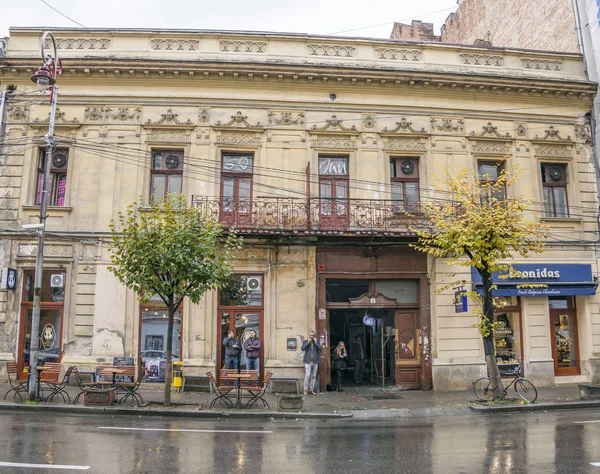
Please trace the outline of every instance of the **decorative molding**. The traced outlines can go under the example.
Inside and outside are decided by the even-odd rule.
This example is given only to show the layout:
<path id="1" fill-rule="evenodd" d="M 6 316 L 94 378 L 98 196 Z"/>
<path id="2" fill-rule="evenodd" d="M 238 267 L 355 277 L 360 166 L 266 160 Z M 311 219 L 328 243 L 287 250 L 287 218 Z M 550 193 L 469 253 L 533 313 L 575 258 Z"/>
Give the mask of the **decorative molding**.
<path id="1" fill-rule="evenodd" d="M 84 116 L 85 120 L 90 121 L 103 121 L 108 120 L 109 116 L 109 112 L 113 109 L 106 107 L 86 107 Z"/>
<path id="2" fill-rule="evenodd" d="M 562 157 L 564 158 L 572 156 L 571 146 L 564 144 L 539 144 L 534 147 L 536 156 L 547 157 Z"/>
<path id="3" fill-rule="evenodd" d="M 512 137 L 509 132 L 503 135 L 497 131 L 497 127 L 490 122 L 488 124 L 482 127 L 483 131 L 479 133 L 475 133 L 473 130 L 469 135 L 471 137 L 487 137 L 506 138 L 510 139 Z"/>
<path id="4" fill-rule="evenodd" d="M 384 127 L 381 133 L 395 133 L 428 134 L 424 127 L 420 130 L 417 130 L 412 127 L 412 122 L 406 121 L 408 120 L 404 117 L 398 122 L 396 122 L 396 127 L 392 129 L 388 129 L 388 127 Z"/>
<path id="5" fill-rule="evenodd" d="M 509 153 L 508 144 L 510 142 L 502 141 L 482 141 L 476 140 L 472 147 L 472 153 L 489 154 L 494 154 L 505 155 Z"/>
<path id="6" fill-rule="evenodd" d="M 563 61 L 557 60 L 538 59 L 530 58 L 522 58 L 521 61 L 522 65 L 525 69 L 544 70 L 557 71 L 561 71 L 563 67 Z"/>
<path id="7" fill-rule="evenodd" d="M 171 108 L 169 108 L 166 113 L 162 114 L 160 119 L 154 122 L 150 119 L 148 119 L 144 126 L 166 126 L 170 127 L 177 126 L 181 126 L 194 127 L 192 122 L 189 118 L 186 122 L 182 122 L 177 118 L 178 114 L 173 113 Z"/>
<path id="8" fill-rule="evenodd" d="M 286 125 L 304 125 L 305 114 L 302 112 L 298 113 L 286 112 L 281 112 L 278 119 L 275 112 L 270 111 L 268 115 L 269 119 L 268 118 L 269 124 Z"/>
<path id="9" fill-rule="evenodd" d="M 44 244 L 44 255 L 47 257 L 58 257 L 71 258 L 73 255 L 73 247 L 69 245 L 64 245 Z M 38 244 L 19 244 L 17 252 L 17 257 L 33 257 L 37 255 Z"/>
<path id="10" fill-rule="evenodd" d="M 262 249 L 252 248 L 248 249 L 243 247 L 237 254 L 235 260 L 248 260 L 252 261 L 263 260 L 268 260 L 268 249 Z"/>
<path id="11" fill-rule="evenodd" d="M 223 52 L 251 53 L 266 53 L 267 42 L 253 41 L 240 41 L 220 40 L 219 43 L 220 51 Z"/>
<path id="12" fill-rule="evenodd" d="M 431 125 L 433 130 L 437 130 L 442 132 L 451 133 L 464 133 L 464 120 L 460 119 L 452 120 L 454 119 L 446 118 L 439 119 L 431 118 Z"/>
<path id="13" fill-rule="evenodd" d="M 351 46 L 339 45 L 324 44 L 310 43 L 312 44 L 307 44 L 308 54 L 312 56 L 338 57 L 347 58 L 352 58 L 356 56 L 356 48 Z"/>
<path id="14" fill-rule="evenodd" d="M 363 128 L 366 129 L 374 129 L 376 124 L 376 119 L 375 115 L 364 115 L 363 118 Z"/>
<path id="15" fill-rule="evenodd" d="M 476 65 L 498 67 L 502 67 L 504 64 L 504 60 L 503 56 L 493 55 L 472 54 L 468 53 L 463 53 L 458 55 L 463 59 L 463 64 L 470 65 Z"/>
<path id="16" fill-rule="evenodd" d="M 574 128 L 575 128 L 575 137 L 579 143 L 587 144 L 591 144 L 591 131 L 589 123 L 585 123 L 581 124 L 576 124 Z"/>
<path id="17" fill-rule="evenodd" d="M 122 121 L 138 121 L 141 115 L 142 109 L 138 107 L 137 108 L 133 108 L 131 113 L 128 111 L 131 109 L 124 107 L 120 107 L 115 114 L 110 115 L 112 119 Z"/>
<path id="18" fill-rule="evenodd" d="M 179 129 L 167 130 L 169 129 L 153 129 L 151 133 L 147 136 L 146 141 L 148 143 L 190 143 L 190 132 Z"/>
<path id="19" fill-rule="evenodd" d="M 198 118 L 200 123 L 208 123 L 210 120 L 210 109 L 205 108 L 200 110 Z"/>
<path id="20" fill-rule="evenodd" d="M 260 145 L 261 141 L 261 133 L 259 132 L 248 131 L 228 130 L 223 130 L 217 137 L 217 143 L 221 144 L 240 145 Z"/>
<path id="21" fill-rule="evenodd" d="M 317 135 L 313 140 L 313 147 L 318 148 L 327 148 L 350 149 L 356 149 L 356 142 L 353 137 L 346 135 L 335 135 Z"/>
<path id="22" fill-rule="evenodd" d="M 15 121 L 26 121 L 28 117 L 29 109 L 27 106 L 10 105 L 7 110 L 8 119 Z"/>
<path id="23" fill-rule="evenodd" d="M 339 131 L 352 132 L 358 131 L 357 130 L 355 125 L 349 128 L 343 125 L 342 120 L 337 119 L 337 117 L 334 113 L 331 118 L 326 120 L 327 123 L 323 126 L 319 128 L 316 124 L 310 129 L 313 131 L 330 131 L 333 129 L 338 129 Z"/>
<path id="24" fill-rule="evenodd" d="M 524 124 L 518 124 L 516 128 L 516 135 L 519 137 L 526 137 L 527 135 L 527 130 Z"/>
<path id="25" fill-rule="evenodd" d="M 407 49 L 385 48 L 377 48 L 376 46 L 375 51 L 378 59 L 391 60 L 419 62 L 422 58 L 422 51 L 417 49 Z"/>
<path id="26" fill-rule="evenodd" d="M 80 122 L 76 117 L 71 120 L 67 120 L 65 117 L 65 112 L 60 111 L 60 108 L 57 108 L 55 115 L 55 127 L 66 127 L 77 128 L 81 126 Z M 45 127 L 49 125 L 50 113 L 49 111 L 47 119 L 41 119 L 37 118 L 30 122 L 31 126 L 38 127 L 42 126 Z"/>
<path id="27" fill-rule="evenodd" d="M 385 137 L 384 140 L 384 150 L 392 150 L 421 151 L 425 151 L 425 146 L 424 139 L 416 137 Z"/>
<path id="28" fill-rule="evenodd" d="M 68 50 L 106 50 L 110 48 L 111 42 L 111 38 L 94 38 L 77 37 L 73 38 L 56 38 L 56 45 L 57 49 Z M 48 38 L 45 45 L 46 49 L 51 47 L 51 42 Z"/>
<path id="29" fill-rule="evenodd" d="M 545 131 L 545 135 L 540 138 L 536 135 L 532 140 L 539 141 L 555 141 L 572 142 L 570 135 L 565 138 L 561 137 L 559 130 L 555 129 L 551 124 Z"/>
<path id="30" fill-rule="evenodd" d="M 351 306 L 363 308 L 367 307 L 396 307 L 398 304 L 398 300 L 391 298 L 379 293 L 372 294 L 366 293 L 359 297 L 353 298 L 347 298 Z"/>
<path id="31" fill-rule="evenodd" d="M 200 44 L 199 40 L 182 39 L 160 38 L 151 39 L 151 46 L 153 50 L 162 51 L 195 51 L 199 50 Z"/>
<path id="32" fill-rule="evenodd" d="M 215 127 L 234 127 L 239 126 L 240 128 L 244 127 L 249 128 L 263 128 L 260 122 L 258 122 L 254 125 L 251 125 L 247 120 L 247 116 L 243 115 L 241 111 L 237 111 L 236 115 L 232 115 L 230 121 L 224 124 L 219 120 L 215 125 Z"/>

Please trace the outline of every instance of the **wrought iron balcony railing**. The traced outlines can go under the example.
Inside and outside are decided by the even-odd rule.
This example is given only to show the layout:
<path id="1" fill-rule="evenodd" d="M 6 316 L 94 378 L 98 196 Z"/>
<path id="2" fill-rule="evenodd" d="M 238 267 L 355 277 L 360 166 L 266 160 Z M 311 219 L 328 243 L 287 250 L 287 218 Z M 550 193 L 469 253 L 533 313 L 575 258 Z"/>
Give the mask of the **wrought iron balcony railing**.
<path id="1" fill-rule="evenodd" d="M 206 213 L 219 220 L 226 226 L 235 228 L 244 233 L 332 234 L 333 233 L 414 235 L 409 227 L 422 227 L 425 223 L 417 205 L 411 205 L 407 211 L 401 202 L 389 200 L 343 199 L 259 197 L 252 200 L 226 200 L 201 196 L 192 196 L 192 205 L 196 206 L 202 213 Z"/>

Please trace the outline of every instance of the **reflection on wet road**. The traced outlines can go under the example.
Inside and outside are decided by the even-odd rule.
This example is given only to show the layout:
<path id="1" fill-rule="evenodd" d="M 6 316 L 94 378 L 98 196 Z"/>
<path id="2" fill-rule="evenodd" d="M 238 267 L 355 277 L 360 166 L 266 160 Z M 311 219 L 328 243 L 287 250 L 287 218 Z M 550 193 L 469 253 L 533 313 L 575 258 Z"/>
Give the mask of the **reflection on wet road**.
<path id="1" fill-rule="evenodd" d="M 483 416 L 400 419 L 386 421 L 318 420 L 214 420 L 54 415 L 46 413 L 0 413 L 0 474 L 7 472 L 74 472 L 89 467 L 85 472 L 102 473 L 281 473 L 392 473 L 600 473 L 600 410 Z M 24 467 L 18 464 L 60 465 L 60 470 L 32 466 Z"/>

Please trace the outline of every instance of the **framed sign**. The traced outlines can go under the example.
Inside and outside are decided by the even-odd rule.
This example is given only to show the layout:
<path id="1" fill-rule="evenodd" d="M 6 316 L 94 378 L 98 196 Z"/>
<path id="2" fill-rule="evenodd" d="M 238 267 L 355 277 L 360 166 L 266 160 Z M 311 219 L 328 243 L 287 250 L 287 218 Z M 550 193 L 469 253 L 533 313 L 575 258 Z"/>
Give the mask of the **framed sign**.
<path id="1" fill-rule="evenodd" d="M 290 351 L 296 351 L 297 349 L 297 339 L 295 338 L 287 338 L 287 350 Z"/>
<path id="2" fill-rule="evenodd" d="M 2 269 L 0 289 L 7 290 L 16 290 L 16 269 L 6 267 Z"/>

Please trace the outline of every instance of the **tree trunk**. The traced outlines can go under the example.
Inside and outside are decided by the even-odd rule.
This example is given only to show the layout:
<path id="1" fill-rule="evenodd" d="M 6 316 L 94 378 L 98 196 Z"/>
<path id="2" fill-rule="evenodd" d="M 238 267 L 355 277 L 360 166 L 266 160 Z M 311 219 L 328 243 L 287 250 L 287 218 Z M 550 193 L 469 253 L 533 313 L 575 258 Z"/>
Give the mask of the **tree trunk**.
<path id="1" fill-rule="evenodd" d="M 495 356 L 495 349 L 493 329 L 490 329 L 490 334 L 487 336 L 483 336 L 484 351 L 488 374 L 490 378 L 493 397 L 493 400 L 505 400 L 505 392 Z M 479 270 L 482 277 L 482 281 L 484 293 L 483 298 L 483 308 L 484 316 L 490 324 L 494 322 L 494 305 L 492 291 L 493 282 L 491 272 L 486 268 Z"/>
<path id="2" fill-rule="evenodd" d="M 174 297 L 169 297 L 168 312 L 168 323 L 167 334 L 166 357 L 166 365 L 164 387 L 164 400 L 163 404 L 165 407 L 169 407 L 171 403 L 171 393 L 172 371 L 172 342 L 173 338 L 174 316 L 175 312 L 174 305 Z"/>

